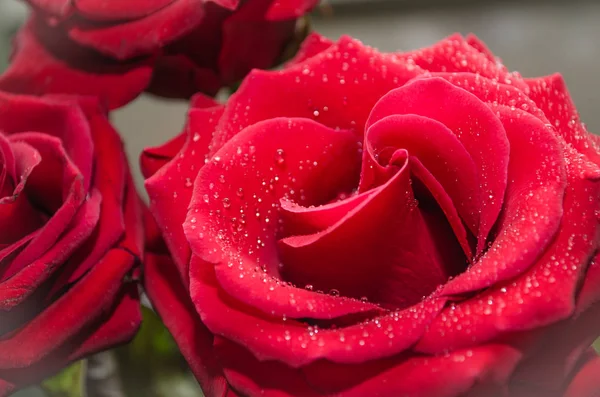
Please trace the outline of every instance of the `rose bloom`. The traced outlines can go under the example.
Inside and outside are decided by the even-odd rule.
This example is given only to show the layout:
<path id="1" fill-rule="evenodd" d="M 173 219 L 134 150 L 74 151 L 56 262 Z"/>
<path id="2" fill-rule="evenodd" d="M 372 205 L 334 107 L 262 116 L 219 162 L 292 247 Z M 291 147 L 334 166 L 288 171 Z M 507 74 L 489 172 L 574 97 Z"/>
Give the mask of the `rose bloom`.
<path id="1" fill-rule="evenodd" d="M 207 396 L 595 396 L 600 387 L 600 362 L 590 345 L 600 333 L 600 264 L 598 260 L 600 201 L 600 158 L 596 139 L 582 125 L 560 75 L 530 79 L 509 72 L 477 38 L 454 35 L 428 48 L 402 53 L 381 53 L 345 36 L 336 43 L 311 35 L 296 58 L 282 71 L 253 71 L 224 106 L 193 100 L 185 132 L 160 147 L 145 150 L 142 160 L 151 206 L 158 228 L 150 228 L 145 285 L 153 304 L 174 336 Z"/>
<path id="2" fill-rule="evenodd" d="M 32 94 L 61 93 L 87 94 L 102 97 L 112 109 L 123 106 L 147 88 L 154 93 L 170 97 L 188 97 L 199 91 L 213 95 L 223 86 L 235 83 L 253 68 L 269 68 L 282 56 L 286 46 L 295 38 L 297 19 L 316 5 L 317 0 L 81 0 L 27 0 L 32 7 L 32 15 L 16 37 L 11 66 L 0 80 L 0 90 Z"/>
<path id="3" fill-rule="evenodd" d="M 140 216 L 140 201 L 135 191 L 119 136 L 108 122 L 105 112 L 94 99 L 61 97 L 33 97 L 0 93 L 0 257 L 0 397 L 22 386 L 37 382 L 77 359 L 128 340 L 134 335 L 141 321 L 135 267 L 139 261 L 143 235 Z"/>

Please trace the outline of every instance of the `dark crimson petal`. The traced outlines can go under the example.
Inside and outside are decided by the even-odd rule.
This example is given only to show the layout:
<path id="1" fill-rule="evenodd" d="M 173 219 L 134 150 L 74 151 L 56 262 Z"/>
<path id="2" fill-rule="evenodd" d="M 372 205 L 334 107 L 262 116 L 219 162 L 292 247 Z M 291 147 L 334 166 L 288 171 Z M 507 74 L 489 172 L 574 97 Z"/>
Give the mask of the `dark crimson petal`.
<path id="1" fill-rule="evenodd" d="M 224 378 L 221 367 L 214 352 L 213 341 L 214 337 L 202 323 L 188 294 L 188 290 L 182 283 L 174 264 L 168 255 L 147 252 L 145 258 L 145 289 L 154 307 L 173 336 L 196 378 L 202 387 L 204 395 L 208 397 L 223 397 L 229 388 Z"/>
<path id="2" fill-rule="evenodd" d="M 18 388 L 37 383 L 45 377 L 53 375 L 70 363 L 79 359 L 86 355 L 106 349 L 116 344 L 126 342 L 132 338 L 137 331 L 142 320 L 139 306 L 138 287 L 135 283 L 129 283 L 120 289 L 119 293 L 105 312 L 98 318 L 88 323 L 79 333 L 55 348 L 50 354 L 26 367 L 19 367 L 7 369 L 0 369 L 0 377 L 8 380 Z M 0 378 L 0 395 L 2 395 L 2 382 Z"/>
<path id="3" fill-rule="evenodd" d="M 29 3 L 36 9 L 38 9 L 53 16 L 64 17 L 68 15 L 72 10 L 72 0 L 25 0 Z"/>
<path id="4" fill-rule="evenodd" d="M 123 285 L 115 299 L 115 308 L 105 315 L 101 324 L 90 327 L 92 331 L 81 343 L 76 345 L 74 351 L 67 357 L 69 361 L 74 361 L 82 358 L 86 356 L 112 347 L 116 345 L 129 342 L 136 334 L 142 321 L 142 314 L 140 309 L 139 294 L 139 288 L 136 282 L 131 282 Z M 127 267 L 129 263 L 123 256 L 122 264 Z"/>
<path id="5" fill-rule="evenodd" d="M 150 54 L 189 32 L 202 21 L 205 15 L 203 0 L 180 0 L 173 2 L 159 10 L 143 18 L 122 23 L 110 24 L 102 24 L 82 20 L 72 25 L 68 33 L 70 38 L 82 45 L 90 47 L 101 53 L 120 60 L 125 60 L 142 55 Z"/>
<path id="6" fill-rule="evenodd" d="M 0 78 L 0 90 L 11 92 L 36 95 L 56 93 L 87 95 L 100 97 L 112 109 L 120 107 L 137 97 L 147 86 L 151 78 L 152 70 L 148 59 L 137 60 L 129 62 L 117 62 L 100 56 L 71 42 L 56 28 L 50 28 L 37 18 L 32 17 L 21 29 L 15 38 L 15 48 L 8 68 Z"/>
<path id="7" fill-rule="evenodd" d="M 243 78 L 252 68 L 265 69 L 270 68 L 281 55 L 287 42 L 292 38 L 295 31 L 296 20 L 292 19 L 276 21 L 265 20 L 265 14 L 272 0 L 255 0 L 243 3 L 238 10 L 225 20 L 222 26 L 222 44 L 218 59 L 218 64 L 221 78 L 227 85 Z"/>
<path id="8" fill-rule="evenodd" d="M 600 147 L 592 136 L 581 122 L 579 115 L 567 89 L 564 79 L 560 74 L 555 74 L 550 76 L 525 80 L 530 88 L 529 96 L 543 112 L 561 137 L 589 159 L 600 166 Z"/>
<path id="9" fill-rule="evenodd" d="M 211 69 L 204 67 L 200 67 L 191 59 L 185 54 L 159 56 L 155 63 L 152 79 L 147 91 L 157 95 L 169 98 L 188 98 L 200 91 L 208 95 L 216 95 L 223 84 L 220 77 Z"/>
<path id="10" fill-rule="evenodd" d="M 0 262 L 6 258 L 2 253 L 16 250 L 27 237 L 33 238 L 32 234 L 45 223 L 45 216 L 32 206 L 27 196 L 23 191 L 27 180 L 31 173 L 41 161 L 40 152 L 23 142 L 10 142 L 0 133 L 0 144 L 4 149 L 5 162 L 3 168 L 5 175 L 10 181 L 5 181 L 4 187 L 6 196 L 0 198 L 0 218 L 6 227 L 0 228 Z"/>
<path id="11" fill-rule="evenodd" d="M 428 71 L 433 72 L 466 72 L 497 80 L 503 83 L 512 85 L 526 92 L 528 91 L 528 87 L 521 77 L 516 73 L 509 73 L 506 67 L 494 60 L 489 60 L 489 54 L 482 52 L 477 48 L 472 46 L 459 34 L 455 34 L 437 43 L 432 46 L 408 52 L 397 54 L 397 57 L 404 62 L 415 64 Z"/>
<path id="12" fill-rule="evenodd" d="M 93 234 L 78 250 L 69 260 L 55 284 L 55 289 L 64 282 L 74 282 L 89 270 L 118 240 L 122 235 L 125 229 L 125 223 L 123 211 L 126 187 L 126 171 L 128 167 L 120 137 L 111 125 L 97 101 L 92 99 L 79 99 L 69 98 L 66 102 L 72 106 L 78 104 L 85 114 L 94 144 L 95 165 L 94 170 L 94 188 L 98 190 L 102 198 L 100 210 L 100 217 Z M 127 193 L 136 195 L 135 190 L 130 188 Z"/>
<path id="13" fill-rule="evenodd" d="M 20 252 L 17 256 L 3 273 L 3 278 L 0 284 L 0 309 L 9 310 L 21 303 L 34 292 L 36 288 L 49 278 L 69 257 L 81 243 L 82 243 L 91 235 L 99 217 L 101 197 L 95 190 L 68 222 L 73 223 L 70 229 L 63 233 L 54 234 L 55 227 L 49 227 L 50 222 L 47 223 L 43 230 L 36 234 L 26 249 Z M 51 238 L 57 240 L 48 245 Z M 52 217 L 51 221 L 58 218 Z M 24 257 L 23 261 L 19 260 Z"/>
<path id="14" fill-rule="evenodd" d="M 122 279 L 129 271 L 134 263 L 134 257 L 123 249 L 113 249 L 78 283 L 73 286 L 70 290 L 35 318 L 9 337 L 0 341 L 0 349 L 3 353 L 0 357 L 0 375 L 4 369 L 18 368 L 30 365 L 43 358 L 70 338 L 74 336 L 88 324 L 94 321 L 110 307 L 122 284 Z"/>
<path id="15" fill-rule="evenodd" d="M 590 355 L 588 361 L 581 367 L 568 386 L 563 397 L 596 397 L 600 388 L 600 378 L 597 373 L 600 373 L 600 358 L 594 353 Z"/>
<path id="16" fill-rule="evenodd" d="M 348 212 L 343 218 L 323 231 L 310 235 L 289 237 L 280 241 L 280 253 L 283 264 L 281 271 L 285 280 L 289 280 L 298 285 L 312 285 L 317 289 L 324 290 L 337 289 L 341 295 L 357 298 L 365 297 L 390 309 L 402 309 L 419 302 L 447 280 L 450 275 L 444 265 L 455 258 L 441 252 L 415 200 L 410 183 L 410 167 L 406 158 L 405 164 L 389 182 L 371 191 L 367 198 Z"/>
<path id="17" fill-rule="evenodd" d="M 162 232 L 183 280 L 187 285 L 189 278 L 188 264 L 191 251 L 184 233 L 182 225 L 185 219 L 193 191 L 192 186 L 198 172 L 205 164 L 208 146 L 217 122 L 222 114 L 223 107 L 217 106 L 212 108 L 202 109 L 194 109 L 190 111 L 185 131 L 186 141 L 179 154 L 174 157 L 171 161 L 146 180 L 145 186 L 150 198 L 150 209 Z M 144 158 L 152 154 L 144 154 Z"/>
<path id="18" fill-rule="evenodd" d="M 28 246 L 19 253 L 11 262 L 8 269 L 4 269 L 3 278 L 9 277 L 25 268 L 25 266 L 37 260 L 51 248 L 59 252 L 64 251 L 63 255 L 68 255 L 77 246 L 71 241 L 62 239 L 60 244 L 55 245 L 61 235 L 72 223 L 73 219 L 86 198 L 86 193 L 83 183 L 83 178 L 64 150 L 61 141 L 56 138 L 37 133 L 21 133 L 11 136 L 15 141 L 23 141 L 37 149 L 42 159 L 40 166 L 36 168 L 29 178 L 26 194 L 41 206 L 48 204 L 44 200 L 51 200 L 52 189 L 58 188 L 62 190 L 62 202 L 58 203 L 59 207 L 36 235 Z M 88 237 L 90 230 L 79 236 L 73 241 L 81 241 Z M 62 175 L 52 173 L 62 171 Z M 40 277 L 40 282 L 45 278 Z M 88 224 L 89 228 L 94 224 Z M 49 270 L 55 266 L 49 266 Z"/>
<path id="19" fill-rule="evenodd" d="M 277 118 L 250 126 L 232 139 L 200 170 L 196 179 L 184 229 L 193 253 L 215 266 L 218 279 L 224 289 L 241 301 L 247 302 L 265 312 L 293 317 L 331 318 L 374 309 L 373 305 L 354 300 L 325 295 L 299 288 L 281 285 L 276 235 L 279 227 L 278 209 L 281 198 L 287 198 L 304 205 L 324 203 L 333 198 L 340 192 L 349 191 L 356 183 L 360 159 L 358 142 L 350 132 L 330 129 L 311 120 Z M 190 278 L 195 277 L 196 269 L 190 266 Z"/>
<path id="20" fill-rule="evenodd" d="M 502 215 L 497 225 L 497 235 L 487 252 L 470 268 L 443 287 L 446 294 L 459 294 L 485 288 L 498 282 L 510 279 L 522 273 L 534 263 L 554 237 L 560 226 L 565 204 L 563 202 L 566 178 L 564 165 L 562 159 L 564 155 L 560 145 L 552 132 L 541 121 L 521 110 L 499 106 L 495 108 L 504 126 L 511 147 L 506 198 Z"/>
<path id="21" fill-rule="evenodd" d="M 405 310 L 390 312 L 367 321 L 346 327 L 322 329 L 291 319 L 269 316 L 228 295 L 218 284 L 212 266 L 196 256 L 192 256 L 191 267 L 197 270 L 195 277 L 190 280 L 190 288 L 192 299 L 203 322 L 213 334 L 221 336 L 245 347 L 260 361 L 277 360 L 296 369 L 320 359 L 324 359 L 340 363 L 360 363 L 369 360 L 392 356 L 406 350 L 419 340 L 432 320 L 441 312 L 447 300 L 441 298 L 429 298 Z"/>
<path id="22" fill-rule="evenodd" d="M 144 17 L 158 11 L 162 8 L 167 6 L 175 1 L 181 0 L 130 0 L 126 1 L 114 0 L 74 0 L 73 3 L 76 8 L 78 13 L 91 20 L 104 21 L 116 21 L 130 19 L 136 19 Z"/>
<path id="23" fill-rule="evenodd" d="M 507 181 L 507 173 L 509 154 L 509 145 L 504 128 L 492 111 L 474 95 L 439 78 L 427 78 L 414 81 L 388 93 L 373 107 L 367 123 L 367 129 L 375 123 L 388 116 L 398 114 L 414 114 L 434 119 L 448 127 L 457 137 L 470 155 L 477 168 L 481 194 L 481 202 L 479 208 L 468 208 L 474 213 L 481 211 L 477 232 L 478 251 L 481 251 L 502 207 Z"/>
<path id="24" fill-rule="evenodd" d="M 355 130 L 361 138 L 364 124 L 373 105 L 388 91 L 405 83 L 423 72 L 420 68 L 401 63 L 394 62 L 392 58 L 347 37 L 342 37 L 337 44 L 300 64 L 295 65 L 282 71 L 252 71 L 244 81 L 237 92 L 229 99 L 227 107 L 213 138 L 211 156 L 227 141 L 249 125 L 276 117 L 301 117 L 313 119 L 329 127 Z M 262 94 L 269 91 L 269 95 Z"/>
<path id="25" fill-rule="evenodd" d="M 24 188 L 25 189 L 27 180 L 35 168 L 40 164 L 42 160 L 39 152 L 25 142 L 13 141 L 6 141 L 3 134 L 1 139 L 9 146 L 14 157 L 11 165 L 6 164 L 6 169 L 13 174 L 10 178 L 14 178 L 13 184 L 16 185 L 10 194 L 14 196 L 20 195 Z M 0 197 L 0 203 L 4 203 L 14 197 Z"/>
<path id="26" fill-rule="evenodd" d="M 319 0 L 273 0 L 265 17 L 270 20 L 282 20 L 299 18 L 300 17 L 307 13 L 318 4 Z"/>
<path id="27" fill-rule="evenodd" d="M 75 106 L 71 103 L 65 103 L 52 97 L 40 98 L 0 93 L 0 129 L 9 136 L 18 133 L 40 132 L 49 136 L 58 138 L 66 155 L 71 160 L 67 163 L 81 174 L 86 191 L 90 188 L 93 163 L 93 156 L 94 146 L 88 121 L 79 106 Z M 42 137 L 35 137 L 37 144 L 42 144 Z M 18 140 L 23 140 L 24 134 Z M 34 113 L 37 117 L 30 117 Z M 14 137 L 9 139 L 17 141 Z"/>
<path id="28" fill-rule="evenodd" d="M 334 42 L 316 32 L 311 32 L 304 40 L 301 45 L 300 48 L 296 54 L 291 60 L 286 63 L 286 68 L 292 67 L 295 65 L 300 64 L 324 51 L 325 51 L 335 44 Z"/>
<path id="29" fill-rule="evenodd" d="M 206 0 L 206 2 L 211 2 L 229 10 L 234 10 L 239 6 L 240 0 Z"/>
<path id="30" fill-rule="evenodd" d="M 516 280 L 498 283 L 475 297 L 447 308 L 433 323 L 417 347 L 418 351 L 433 353 L 479 344 L 505 333 L 542 327 L 571 316 L 576 311 L 576 295 L 588 267 L 599 246 L 597 214 L 600 208 L 600 172 L 593 179 L 588 175 L 587 163 L 578 157 L 574 150 L 566 148 L 567 185 L 562 204 L 564 213 L 557 233 L 543 253 L 530 268 Z M 514 244 L 516 235 L 511 231 L 504 240 L 505 248 L 498 252 L 507 255 L 514 249 L 516 253 L 529 254 Z M 546 227 L 555 224 L 557 220 L 556 216 L 548 219 L 549 225 L 545 225 L 546 219 L 539 219 L 541 236 Z M 503 267 L 504 255 L 502 261 L 493 263 L 502 276 L 513 269 Z M 535 208 L 525 213 L 527 221 L 536 220 Z M 543 209 L 552 195 L 543 194 L 537 198 L 545 203 L 539 210 Z M 519 168 L 519 175 L 536 178 L 536 173 L 525 172 Z M 523 139 L 527 141 L 527 129 L 517 129 L 516 133 L 522 134 Z M 531 156 L 536 152 L 522 145 L 524 152 Z M 537 183 L 543 187 L 549 180 L 543 179 Z M 535 230 L 527 235 L 536 240 Z M 535 149 L 540 150 L 533 140 Z M 518 238 L 515 243 L 522 244 Z M 553 160 L 560 157 L 549 157 Z"/>
<path id="31" fill-rule="evenodd" d="M 12 195 L 16 184 L 20 182 L 16 172 L 15 156 L 11 146 L 4 134 L 0 132 L 0 164 L 2 168 L 0 172 L 0 200 L 5 200 L 6 196 Z M 33 156 L 27 156 L 31 158 Z"/>

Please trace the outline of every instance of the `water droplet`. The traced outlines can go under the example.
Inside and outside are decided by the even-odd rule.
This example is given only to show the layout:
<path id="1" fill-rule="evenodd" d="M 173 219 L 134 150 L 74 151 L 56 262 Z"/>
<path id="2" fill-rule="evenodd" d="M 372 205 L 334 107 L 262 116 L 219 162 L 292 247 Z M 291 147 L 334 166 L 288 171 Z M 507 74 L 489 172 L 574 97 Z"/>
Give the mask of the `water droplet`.
<path id="1" fill-rule="evenodd" d="M 227 209 L 228 208 L 231 206 L 230 199 L 226 197 L 222 200 L 223 207 Z"/>
<path id="2" fill-rule="evenodd" d="M 336 297 L 340 295 L 340 292 L 336 289 L 331 289 L 329 292 L 329 294 Z"/>
<path id="3" fill-rule="evenodd" d="M 190 178 L 186 178 L 185 181 L 185 187 L 188 188 L 192 187 L 193 184 Z"/>
<path id="4" fill-rule="evenodd" d="M 237 190 L 236 195 L 241 198 L 245 195 L 244 194 L 243 188 L 241 188 L 241 187 Z"/>
<path id="5" fill-rule="evenodd" d="M 200 134 L 198 133 L 194 133 L 193 138 L 193 142 L 198 142 L 200 139 Z"/>
<path id="6" fill-rule="evenodd" d="M 284 149 L 277 149 L 275 159 L 276 164 L 279 166 L 283 166 L 285 163 L 285 154 L 283 150 Z"/>

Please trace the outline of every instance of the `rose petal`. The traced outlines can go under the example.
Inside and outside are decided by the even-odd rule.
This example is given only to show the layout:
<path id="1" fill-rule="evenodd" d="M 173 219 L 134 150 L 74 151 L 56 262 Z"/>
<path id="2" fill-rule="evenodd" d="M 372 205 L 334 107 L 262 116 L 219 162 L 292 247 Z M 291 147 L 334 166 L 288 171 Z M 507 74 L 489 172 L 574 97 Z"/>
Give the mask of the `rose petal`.
<path id="1" fill-rule="evenodd" d="M 283 264 L 282 272 L 284 279 L 299 285 L 311 284 L 318 289 L 328 291 L 335 288 L 342 296 L 358 298 L 365 297 L 390 309 L 401 309 L 419 302 L 447 280 L 450 275 L 445 266 L 447 262 L 455 263 L 454 257 L 447 252 L 440 252 L 440 247 L 430 231 L 416 202 L 410 184 L 410 168 L 406 159 L 405 164 L 389 182 L 371 191 L 368 197 L 335 224 L 320 232 L 311 235 L 290 237 L 280 240 L 280 253 Z"/>
<path id="2" fill-rule="evenodd" d="M 213 336 L 210 332 L 202 323 L 187 293 L 187 289 L 182 284 L 174 264 L 166 254 L 147 253 L 145 261 L 145 289 L 154 307 L 175 339 L 181 351 L 199 382 L 206 396 L 224 396 L 228 388 L 222 372 L 221 366 L 216 357 L 213 346 Z"/>
<path id="3" fill-rule="evenodd" d="M 370 126 L 365 137 L 366 149 L 363 153 L 363 169 L 359 190 L 364 190 L 373 183 L 371 179 L 379 180 L 383 178 L 373 175 L 380 168 L 370 166 L 375 162 L 382 162 L 384 152 L 399 148 L 407 150 L 412 160 L 419 159 L 414 164 L 419 166 L 412 168 L 412 173 L 419 172 L 419 178 L 428 188 L 444 212 L 456 236 L 469 260 L 473 257 L 468 243 L 466 231 L 462 221 L 469 225 L 472 232 L 476 234 L 479 221 L 479 208 L 481 200 L 476 166 L 472 158 L 452 131 L 439 122 L 429 118 L 409 114 L 387 116 Z"/>
<path id="4" fill-rule="evenodd" d="M 509 144 L 503 127 L 491 110 L 475 96 L 439 78 L 418 79 L 402 87 L 389 92 L 374 106 L 367 122 L 367 129 L 378 121 L 388 116 L 398 114 L 415 114 L 437 120 L 454 132 L 469 154 L 477 167 L 482 199 L 480 208 L 473 208 L 472 211 L 481 211 L 478 227 L 477 239 L 478 253 L 482 250 L 489 233 L 495 222 L 502 207 L 504 194 L 506 189 L 509 152 Z"/>
<path id="5" fill-rule="evenodd" d="M 192 278 L 190 288 L 192 298 L 202 321 L 213 334 L 221 336 L 245 347 L 260 361 L 277 360 L 295 368 L 302 366 L 320 359 L 325 359 L 340 363 L 359 363 L 369 360 L 392 356 L 407 349 L 419 340 L 432 320 L 442 310 L 446 299 L 438 298 L 428 299 L 406 310 L 386 313 L 367 322 L 331 329 L 321 329 L 293 320 L 270 316 L 259 311 L 243 302 L 235 300 L 219 287 L 211 265 L 201 261 L 197 256 L 192 256 L 192 268 L 197 269 L 196 277 Z"/>
<path id="6" fill-rule="evenodd" d="M 471 268 L 448 283 L 444 288 L 446 294 L 458 294 L 478 290 L 515 277 L 527 269 L 537 260 L 554 237 L 559 228 L 564 207 L 565 169 L 561 160 L 564 156 L 558 141 L 541 121 L 521 110 L 497 106 L 496 109 L 505 129 L 511 148 L 508 175 L 509 182 L 506 191 L 503 213 L 497 225 L 498 232 L 490 248 Z"/>
<path id="7" fill-rule="evenodd" d="M 123 23 L 111 24 L 95 24 L 90 21 L 79 21 L 71 27 L 68 33 L 70 38 L 82 45 L 94 48 L 97 51 L 119 60 L 124 60 L 143 55 L 150 54 L 187 33 L 200 23 L 205 15 L 203 0 L 188 0 L 184 1 L 174 1 L 146 17 Z"/>
<path id="8" fill-rule="evenodd" d="M 61 31 L 47 26 L 37 17 L 31 17 L 16 35 L 15 48 L 9 67 L 0 78 L 0 90 L 11 92 L 36 95 L 58 93 L 86 95 L 97 96 L 107 103 L 111 109 L 121 107 L 137 97 L 149 83 L 152 72 L 149 59 L 136 60 L 129 62 L 116 62 L 100 56 L 68 40 Z"/>
<path id="9" fill-rule="evenodd" d="M 575 148 L 596 164 L 600 166 L 600 148 L 592 136 L 581 122 L 576 108 L 571 98 L 563 78 L 559 73 L 545 77 L 532 79 L 527 79 L 526 82 L 530 88 L 530 97 L 544 113 L 550 122 L 555 128 L 559 135 L 563 137 L 567 143 L 571 144 Z"/>
<path id="10" fill-rule="evenodd" d="M 98 0 L 75 0 L 74 5 L 77 9 L 78 13 L 87 18 L 97 21 L 115 21 L 131 19 L 136 19 L 144 17 L 156 12 L 177 0 L 130 0 L 125 2 L 117 0 L 100 1 Z"/>
<path id="11" fill-rule="evenodd" d="M 329 127 L 356 130 L 362 138 L 363 126 L 374 103 L 391 89 L 400 86 L 422 72 L 419 68 L 409 67 L 404 63 L 394 62 L 392 58 L 347 37 L 342 37 L 337 44 L 302 63 L 281 71 L 252 71 L 244 81 L 236 93 L 229 99 L 227 108 L 220 122 L 212 142 L 211 156 L 227 141 L 249 125 L 276 117 L 301 117 L 313 119 Z M 270 95 L 257 94 L 270 91 Z"/>
<path id="12" fill-rule="evenodd" d="M 309 59 L 328 49 L 336 43 L 316 32 L 311 32 L 303 41 L 298 51 L 292 59 L 286 63 L 286 68 L 295 66 L 295 65 L 303 63 Z"/>
<path id="13" fill-rule="evenodd" d="M 503 333 L 531 329 L 544 326 L 571 316 L 576 308 L 576 295 L 583 277 L 599 245 L 598 232 L 598 223 L 595 213 L 599 210 L 600 185 L 598 181 L 582 178 L 582 162 L 577 160 L 577 155 L 571 151 L 566 150 L 567 186 L 562 205 L 564 211 L 557 234 L 552 238 L 551 243 L 530 269 L 515 280 L 498 283 L 477 296 L 447 309 L 431 325 L 428 332 L 417 346 L 418 351 L 437 352 L 483 343 Z M 520 175 L 537 178 L 536 174 L 519 170 Z M 517 132 L 527 139 L 527 129 L 519 129 Z M 545 205 L 553 195 L 542 194 Z M 534 153 L 525 146 L 521 146 L 530 156 Z M 547 181 L 543 178 L 540 186 L 545 186 Z M 516 253 L 526 253 L 520 249 L 516 249 Z M 501 261 L 497 266 L 502 270 Z M 509 248 L 505 253 L 511 253 Z"/>
<path id="14" fill-rule="evenodd" d="M 215 265 L 217 276 L 224 289 L 240 300 L 251 303 L 265 312 L 298 317 L 330 318 L 373 309 L 373 305 L 354 300 L 337 298 L 298 288 L 280 285 L 276 236 L 279 223 L 278 207 L 280 199 L 286 197 L 305 205 L 326 202 L 341 192 L 350 190 L 357 182 L 359 162 L 359 146 L 354 136 L 346 131 L 335 131 L 308 119 L 273 119 L 251 126 L 231 140 L 198 172 L 184 229 L 193 252 L 204 260 Z M 196 269 L 190 267 L 190 278 L 195 277 Z"/>
<path id="15" fill-rule="evenodd" d="M 497 80 L 503 83 L 512 85 L 526 92 L 528 91 L 528 87 L 521 77 L 515 73 L 510 73 L 505 66 L 495 60 L 490 60 L 488 54 L 473 46 L 459 34 L 454 34 L 431 46 L 408 52 L 398 54 L 397 56 L 404 62 L 411 63 L 431 72 L 466 72 Z"/>
<path id="16" fill-rule="evenodd" d="M 110 306 L 121 285 L 121 280 L 130 269 L 134 262 L 133 256 L 124 250 L 115 249 L 108 252 L 105 256 L 85 277 L 58 300 L 39 315 L 8 338 L 0 341 L 0 348 L 3 353 L 0 357 L 0 369 L 25 367 L 41 359 L 50 353 L 100 315 Z M 38 332 L 42 328 L 46 332 Z"/>
<path id="17" fill-rule="evenodd" d="M 185 133 L 186 141 L 179 154 L 144 182 L 146 189 L 151 200 L 150 207 L 152 213 L 165 237 L 166 242 L 180 271 L 184 284 L 188 284 L 189 276 L 188 265 L 190 254 L 189 246 L 182 227 L 192 195 L 192 186 L 198 172 L 204 165 L 209 143 L 216 124 L 223 111 L 222 106 L 204 109 L 197 109 L 190 111 Z M 145 152 L 144 157 L 151 156 L 150 152 Z M 170 150 L 168 147 L 159 151 Z"/>
<path id="18" fill-rule="evenodd" d="M 266 19 L 275 21 L 276 20 L 294 19 L 302 16 L 307 13 L 318 4 L 318 0 L 273 0 L 266 14 Z"/>
<path id="19" fill-rule="evenodd" d="M 21 303 L 28 297 L 64 263 L 78 246 L 88 238 L 92 233 L 99 217 L 101 198 L 97 191 L 93 191 L 90 197 L 69 220 L 73 226 L 63 234 L 53 234 L 55 227 L 47 227 L 54 218 L 32 239 L 27 248 L 20 252 L 4 272 L 0 290 L 0 309 L 9 310 Z M 18 260 L 25 258 L 22 262 Z"/>

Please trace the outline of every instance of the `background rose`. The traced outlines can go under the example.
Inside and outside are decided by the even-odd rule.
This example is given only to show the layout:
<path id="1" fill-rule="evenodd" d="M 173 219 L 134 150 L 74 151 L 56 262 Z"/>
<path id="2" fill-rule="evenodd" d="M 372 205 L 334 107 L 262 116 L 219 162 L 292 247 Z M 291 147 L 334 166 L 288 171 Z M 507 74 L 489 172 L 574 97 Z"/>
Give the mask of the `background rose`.
<path id="1" fill-rule="evenodd" d="M 131 278 L 134 267 L 139 259 L 142 235 L 140 225 L 140 202 L 133 185 L 120 139 L 107 120 L 105 112 L 95 100 L 46 96 L 41 98 L 0 93 L 0 160 L 2 164 L 0 183 L 2 194 L 0 201 L 0 395 L 7 395 L 13 389 L 38 381 L 78 358 L 128 340 L 135 334 L 141 320 L 136 282 Z"/>
<path id="2" fill-rule="evenodd" d="M 229 85 L 240 79 L 252 68 L 266 68 L 272 66 L 282 54 L 284 47 L 294 38 L 296 19 L 315 6 L 318 0 L 145 0 L 141 1 L 101 0 L 28 0 L 35 12 L 17 36 L 11 66 L 0 81 L 0 88 L 9 91 L 33 94 L 56 93 L 70 93 L 96 95 L 106 99 L 111 108 L 120 107 L 133 99 L 146 88 L 155 93 L 171 97 L 188 97 L 199 91 L 213 95 L 224 85 Z"/>
<path id="3" fill-rule="evenodd" d="M 592 395 L 599 387 L 592 374 L 599 361 L 589 346 L 599 333 L 598 215 L 600 208 L 597 139 L 585 132 L 560 75 L 528 80 L 509 72 L 477 38 L 453 36 L 429 48 L 402 54 L 382 54 L 346 37 L 334 44 L 315 35 L 308 39 L 299 55 L 281 72 L 253 71 L 225 106 L 193 102 L 185 132 L 159 148 L 147 149 L 141 160 L 158 229 L 149 228 L 150 253 L 146 262 L 146 289 L 208 395 L 349 396 L 473 396 Z"/>

